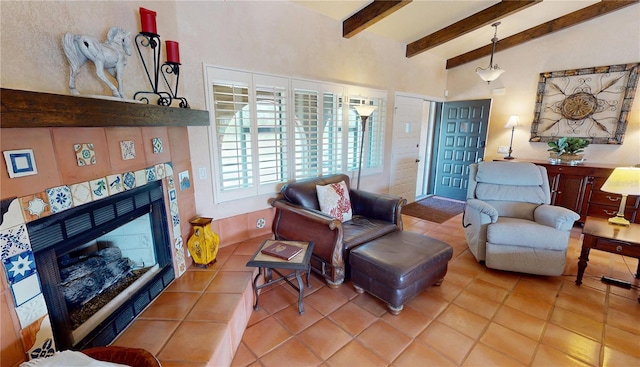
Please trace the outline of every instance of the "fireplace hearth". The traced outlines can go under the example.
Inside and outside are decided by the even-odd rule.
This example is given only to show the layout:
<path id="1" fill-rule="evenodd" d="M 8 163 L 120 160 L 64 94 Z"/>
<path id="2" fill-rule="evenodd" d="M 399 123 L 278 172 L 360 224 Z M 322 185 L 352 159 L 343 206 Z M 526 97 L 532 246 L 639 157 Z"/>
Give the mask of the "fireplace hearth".
<path id="1" fill-rule="evenodd" d="M 81 349 L 107 345 L 133 321 L 160 292 L 169 285 L 174 278 L 167 219 L 161 181 L 155 181 L 144 186 L 28 223 L 28 230 L 52 326 L 57 349 Z"/>

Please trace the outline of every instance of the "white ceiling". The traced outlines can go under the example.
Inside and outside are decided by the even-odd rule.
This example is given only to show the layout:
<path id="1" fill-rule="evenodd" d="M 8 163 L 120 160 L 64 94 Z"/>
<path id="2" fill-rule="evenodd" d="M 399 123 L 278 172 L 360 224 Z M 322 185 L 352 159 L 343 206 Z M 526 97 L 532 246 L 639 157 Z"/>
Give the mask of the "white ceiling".
<path id="1" fill-rule="evenodd" d="M 413 0 L 412 2 L 363 31 L 370 32 L 396 41 L 406 45 L 423 37 L 439 30 L 453 23 L 500 2 L 501 1 L 470 0 L 466 1 L 458 0 L 445 1 L 441 0 Z M 498 28 L 498 38 L 502 39 L 598 2 L 597 0 L 545 0 L 499 20 L 501 24 Z M 490 44 L 494 31 L 492 25 L 488 25 L 427 51 L 448 59 Z M 333 1 L 311 0 L 295 0 L 294 2 L 339 21 L 343 21 L 356 12 L 370 3 L 370 0 L 353 0 Z M 341 32 L 335 37 L 342 37 Z"/>

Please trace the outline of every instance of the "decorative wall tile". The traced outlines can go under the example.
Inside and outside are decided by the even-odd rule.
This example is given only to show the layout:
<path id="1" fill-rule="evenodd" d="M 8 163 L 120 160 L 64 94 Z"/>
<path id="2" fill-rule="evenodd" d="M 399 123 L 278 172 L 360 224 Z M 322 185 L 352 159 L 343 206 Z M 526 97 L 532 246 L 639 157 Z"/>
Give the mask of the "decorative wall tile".
<path id="1" fill-rule="evenodd" d="M 172 224 L 174 227 L 179 225 L 180 224 L 180 220 L 178 206 L 177 202 L 171 202 L 170 205 L 171 216 L 172 220 Z"/>
<path id="2" fill-rule="evenodd" d="M 110 175 L 106 177 L 109 195 L 113 195 L 121 192 L 124 191 L 123 180 L 121 175 L 117 174 L 115 175 Z"/>
<path id="3" fill-rule="evenodd" d="M 25 223 L 11 228 L 0 230 L 0 252 L 2 260 L 9 258 L 15 255 L 31 249 L 31 247 Z"/>
<path id="4" fill-rule="evenodd" d="M 10 178 L 20 177 L 37 174 L 37 169 L 33 151 L 30 149 L 22 149 L 20 150 L 15 150 L 2 152 L 4 155 L 8 173 Z"/>
<path id="5" fill-rule="evenodd" d="M 166 192 L 168 192 L 168 195 L 170 202 L 177 201 L 177 191 L 174 189 L 170 189 Z"/>
<path id="6" fill-rule="evenodd" d="M 174 174 L 173 166 L 172 162 L 166 162 L 165 165 L 165 175 L 166 177 L 173 176 Z"/>
<path id="7" fill-rule="evenodd" d="M 181 247 L 180 249 L 179 249 L 175 251 L 176 256 L 177 274 L 178 272 L 177 277 L 180 277 L 186 270 L 186 264 L 184 254 L 184 252 Z"/>
<path id="8" fill-rule="evenodd" d="M 28 222 L 50 215 L 51 211 L 46 192 L 39 192 L 41 193 L 34 194 L 20 198 L 20 204 L 22 208 L 24 217 L 26 222 Z"/>
<path id="9" fill-rule="evenodd" d="M 33 252 L 29 250 L 12 256 L 3 260 L 4 268 L 10 285 L 20 281 L 34 274 L 36 270 L 36 266 Z"/>
<path id="10" fill-rule="evenodd" d="M 107 187 L 107 182 L 105 178 L 101 178 L 94 180 L 90 181 L 90 186 L 92 194 L 93 200 L 98 200 L 109 196 L 108 190 Z"/>
<path id="11" fill-rule="evenodd" d="M 135 177 L 136 187 L 140 187 L 146 185 L 147 183 L 147 174 L 145 169 L 141 170 L 135 171 Z"/>
<path id="12" fill-rule="evenodd" d="M 152 141 L 153 149 L 153 153 L 156 154 L 161 153 L 163 150 L 163 143 L 161 138 L 153 138 Z"/>
<path id="13" fill-rule="evenodd" d="M 136 187 L 136 183 L 135 174 L 132 172 L 127 172 L 122 175 L 123 181 L 123 189 L 128 190 L 132 189 Z"/>
<path id="14" fill-rule="evenodd" d="M 96 155 L 94 149 L 94 145 L 91 143 L 84 143 L 82 144 L 74 144 L 74 149 L 76 154 L 77 162 L 78 166 L 85 166 L 92 165 L 96 164 Z"/>
<path id="15" fill-rule="evenodd" d="M 20 306 L 16 308 L 16 312 L 20 322 L 21 328 L 25 328 L 40 318 L 48 313 L 46 304 L 43 293 L 39 295 L 26 302 Z"/>
<path id="16" fill-rule="evenodd" d="M 93 199 L 91 187 L 89 182 L 84 182 L 76 184 L 70 185 L 71 194 L 74 206 L 78 206 L 89 203 L 94 200 Z"/>
<path id="17" fill-rule="evenodd" d="M 19 306 L 30 300 L 38 295 L 42 293 L 41 290 L 39 277 L 36 273 L 18 282 L 11 284 L 11 288 L 14 298 L 15 306 Z"/>
<path id="18" fill-rule="evenodd" d="M 190 181 L 189 172 L 190 171 L 187 170 L 183 171 L 178 174 L 180 189 L 180 191 L 182 191 L 189 188 L 190 186 Z"/>
<path id="19" fill-rule="evenodd" d="M 147 182 L 151 182 L 156 181 L 157 178 L 156 173 L 155 167 L 150 167 L 145 170 L 146 174 L 146 180 Z"/>
<path id="20" fill-rule="evenodd" d="M 174 176 L 167 176 L 166 179 L 168 188 L 170 189 L 174 189 L 175 187 L 175 181 L 173 177 Z"/>
<path id="21" fill-rule="evenodd" d="M 57 186 L 59 187 L 50 188 L 46 190 L 47 195 L 52 214 L 60 212 L 70 208 L 73 206 L 73 202 L 70 190 L 68 186 Z"/>
<path id="22" fill-rule="evenodd" d="M 52 328 L 51 326 L 50 319 L 47 314 L 42 320 L 35 321 L 37 324 L 33 326 L 29 326 L 28 330 L 23 330 L 22 333 L 23 343 L 27 346 L 28 354 L 31 359 L 51 357 L 55 352 L 55 344 L 53 338 Z M 33 346 L 29 348 L 26 340 L 32 340 Z"/>
<path id="23" fill-rule="evenodd" d="M 0 207 L 2 210 L 0 220 L 0 230 L 11 228 L 21 224 L 25 224 L 25 218 L 24 218 L 19 200 L 15 198 L 9 198 L 7 199 L 0 200 Z"/>
<path id="24" fill-rule="evenodd" d="M 166 177 L 165 164 L 163 163 L 155 166 L 156 174 L 156 179 L 162 179 Z"/>
<path id="25" fill-rule="evenodd" d="M 128 160 L 136 158 L 135 145 L 133 141 L 127 140 L 129 141 L 122 141 L 120 142 L 122 157 L 123 160 Z"/>

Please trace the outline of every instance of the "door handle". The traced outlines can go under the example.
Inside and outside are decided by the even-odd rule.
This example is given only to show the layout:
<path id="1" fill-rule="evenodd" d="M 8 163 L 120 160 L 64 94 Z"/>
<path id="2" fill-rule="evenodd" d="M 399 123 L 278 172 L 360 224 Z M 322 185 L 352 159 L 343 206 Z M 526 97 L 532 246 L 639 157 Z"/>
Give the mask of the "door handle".
<path id="1" fill-rule="evenodd" d="M 420 159 L 416 159 L 415 162 L 418 163 L 420 162 Z"/>

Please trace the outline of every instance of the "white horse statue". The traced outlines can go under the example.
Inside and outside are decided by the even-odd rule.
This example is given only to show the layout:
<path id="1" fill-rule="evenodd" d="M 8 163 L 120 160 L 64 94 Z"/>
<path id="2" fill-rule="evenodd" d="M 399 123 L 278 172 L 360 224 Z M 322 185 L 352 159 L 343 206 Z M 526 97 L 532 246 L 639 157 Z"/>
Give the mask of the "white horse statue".
<path id="1" fill-rule="evenodd" d="M 118 27 L 112 27 L 109 31 L 105 43 L 100 43 L 96 38 L 85 35 L 78 35 L 70 33 L 65 34 L 62 41 L 64 52 L 70 65 L 69 86 L 71 93 L 75 95 L 79 94 L 75 85 L 75 78 L 81 67 L 89 60 L 95 64 L 96 74 L 112 91 L 114 97 L 124 98 L 122 76 L 123 70 L 127 61 L 127 56 L 130 56 L 132 51 L 131 44 L 130 33 Z M 105 76 L 104 69 L 106 69 L 112 76 L 116 78 L 118 85 L 118 89 Z"/>

